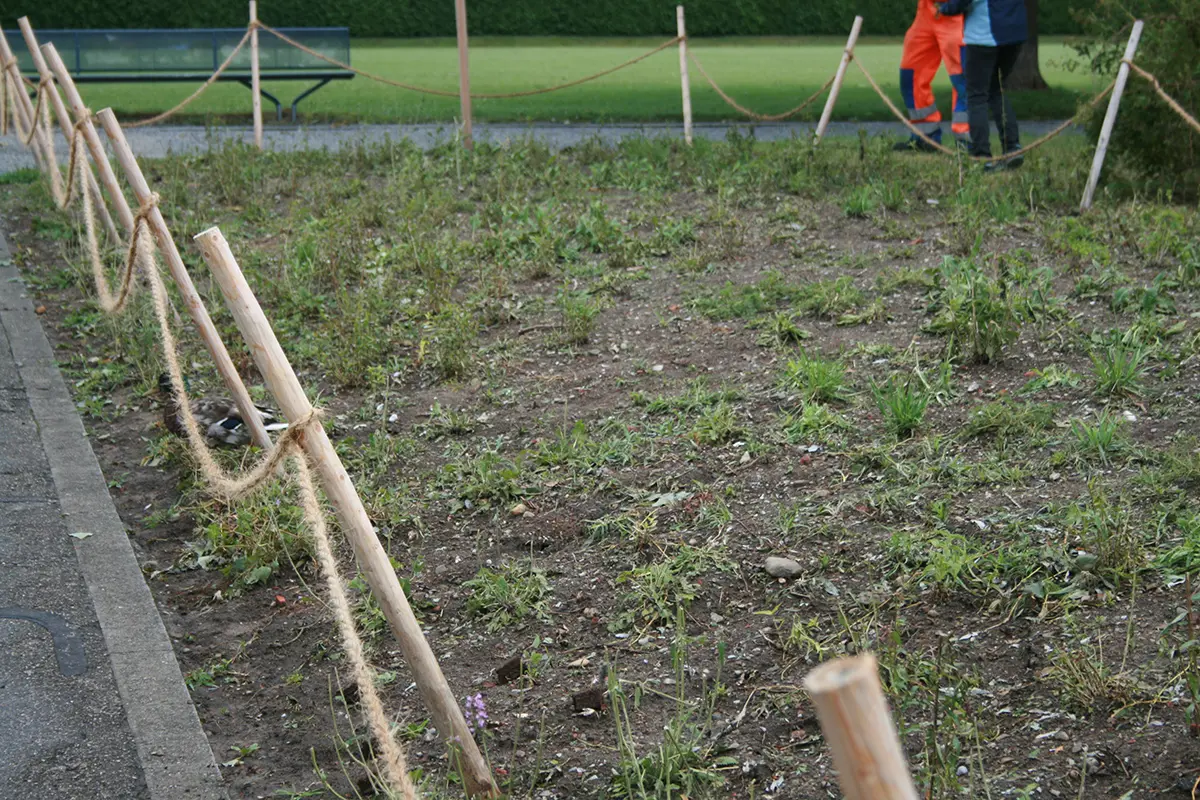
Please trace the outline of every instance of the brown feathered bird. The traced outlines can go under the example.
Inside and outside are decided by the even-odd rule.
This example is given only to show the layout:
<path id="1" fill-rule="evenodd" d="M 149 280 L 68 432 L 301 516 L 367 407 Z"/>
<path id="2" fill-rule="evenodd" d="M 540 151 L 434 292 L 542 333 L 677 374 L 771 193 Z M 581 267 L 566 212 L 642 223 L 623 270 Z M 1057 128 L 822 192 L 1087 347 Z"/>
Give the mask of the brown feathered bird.
<path id="1" fill-rule="evenodd" d="M 230 446 L 245 446 L 251 442 L 251 432 L 240 411 L 232 400 L 223 398 L 193 398 L 189 404 L 192 414 L 207 438 L 215 443 Z M 176 435 L 186 435 L 180 412 L 180 408 L 168 373 L 163 373 L 159 379 L 159 390 L 163 398 L 163 422 L 168 431 Z M 261 406 L 255 406 L 267 431 L 280 431 L 288 428 L 288 423 L 280 420 L 277 412 Z"/>

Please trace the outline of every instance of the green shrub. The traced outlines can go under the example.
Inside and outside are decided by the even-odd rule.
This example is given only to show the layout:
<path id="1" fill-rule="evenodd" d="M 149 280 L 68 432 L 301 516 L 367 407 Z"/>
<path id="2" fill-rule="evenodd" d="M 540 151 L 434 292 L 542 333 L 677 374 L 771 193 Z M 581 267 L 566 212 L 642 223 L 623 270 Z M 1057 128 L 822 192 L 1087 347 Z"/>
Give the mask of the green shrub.
<path id="1" fill-rule="evenodd" d="M 864 34 L 902 35 L 914 18 L 913 0 L 860 0 L 858 4 L 798 3 L 779 0 L 694 0 L 687 4 L 688 31 L 694 36 L 763 35 L 847 35 L 856 13 L 868 20 Z M 597 36 L 675 35 L 675 0 L 612 0 L 602 3 L 574 0 L 550 4 L 537 0 L 471 0 L 468 17 L 471 35 L 564 35 Z M 454 4 L 444 0 L 410 0 L 385 4 L 372 0 L 346 0 L 340 4 L 315 0 L 273 0 L 260 13 L 266 23 L 278 26 L 349 26 L 354 36 L 450 37 L 455 33 Z M 247 5 L 220 0 L 200 0 L 184 4 L 105 4 L 82 0 L 62 0 L 36 7 L 31 21 L 39 28 L 128 28 L 243 27 L 247 21 Z M 1042 34 L 1078 33 L 1065 2 L 1043 4 L 1039 20 Z M 28 2 L 0 0 L 3 19 L 11 20 L 32 12 Z"/>
<path id="2" fill-rule="evenodd" d="M 1106 78 L 1116 73 L 1127 41 L 1130 19 L 1146 21 L 1134 62 L 1157 77 L 1164 90 L 1193 115 L 1200 104 L 1200 5 L 1193 0 L 1098 0 L 1079 16 L 1089 40 L 1076 47 L 1085 60 L 1090 60 L 1092 70 Z M 1158 96 L 1148 82 L 1132 73 L 1120 105 L 1120 114 L 1110 143 L 1108 176 L 1130 178 L 1137 189 L 1161 189 L 1192 197 L 1200 194 L 1200 136 Z M 1091 116 L 1090 136 L 1094 141 L 1102 123 L 1106 104 L 1100 104 Z M 1121 167 L 1130 167 L 1122 177 Z"/>

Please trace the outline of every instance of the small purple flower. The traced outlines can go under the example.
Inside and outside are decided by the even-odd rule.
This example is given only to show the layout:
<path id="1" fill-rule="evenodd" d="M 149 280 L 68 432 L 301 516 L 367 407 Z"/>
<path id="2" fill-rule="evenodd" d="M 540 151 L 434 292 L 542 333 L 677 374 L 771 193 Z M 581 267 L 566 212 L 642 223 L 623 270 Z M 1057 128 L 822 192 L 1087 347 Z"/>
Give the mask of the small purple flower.
<path id="1" fill-rule="evenodd" d="M 485 702 L 481 693 L 476 693 L 475 695 L 467 697 L 465 701 L 465 714 L 468 724 L 481 730 L 485 728 L 488 720 L 488 715 Z"/>

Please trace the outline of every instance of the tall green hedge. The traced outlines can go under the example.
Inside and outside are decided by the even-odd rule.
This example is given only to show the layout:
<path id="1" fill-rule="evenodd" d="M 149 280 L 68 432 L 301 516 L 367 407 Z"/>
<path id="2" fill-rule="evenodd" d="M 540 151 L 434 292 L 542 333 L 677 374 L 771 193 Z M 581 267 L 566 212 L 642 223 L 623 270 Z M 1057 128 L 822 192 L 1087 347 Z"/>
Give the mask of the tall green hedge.
<path id="1" fill-rule="evenodd" d="M 851 3 L 808 0 L 691 0 L 686 5 L 689 34 L 699 36 L 766 35 L 839 35 L 847 32 L 856 13 L 865 16 L 864 34 L 902 35 L 914 15 L 916 0 L 857 0 Z M 675 33 L 675 0 L 468 0 L 469 29 L 475 35 L 554 35 L 609 36 L 667 35 Z M 93 0 L 0 0 L 0 20 L 5 28 L 15 27 L 15 18 L 28 14 L 36 28 L 114 28 L 241 27 L 247 20 L 247 3 L 237 0 L 193 0 L 177 3 L 134 2 L 110 3 Z M 263 21 L 276 26 L 349 26 L 354 36 L 399 37 L 453 36 L 454 32 L 453 0 L 263 0 L 258 11 Z M 1078 31 L 1065 2 L 1041 3 L 1040 30 L 1043 34 L 1064 34 Z"/>

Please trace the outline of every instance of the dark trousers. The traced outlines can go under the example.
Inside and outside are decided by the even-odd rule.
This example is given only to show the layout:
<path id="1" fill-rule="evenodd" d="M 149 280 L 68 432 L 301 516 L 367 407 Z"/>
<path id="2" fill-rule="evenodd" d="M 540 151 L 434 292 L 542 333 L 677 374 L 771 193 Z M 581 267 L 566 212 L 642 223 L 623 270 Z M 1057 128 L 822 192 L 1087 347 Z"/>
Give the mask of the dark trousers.
<path id="1" fill-rule="evenodd" d="M 990 157 L 991 153 L 988 114 L 990 112 L 999 130 L 1004 152 L 1010 152 L 1019 148 L 1018 125 L 1006 87 L 1022 45 L 1018 43 L 998 46 L 966 45 L 966 56 L 964 68 L 967 90 L 968 116 L 971 142 L 970 155 Z"/>

